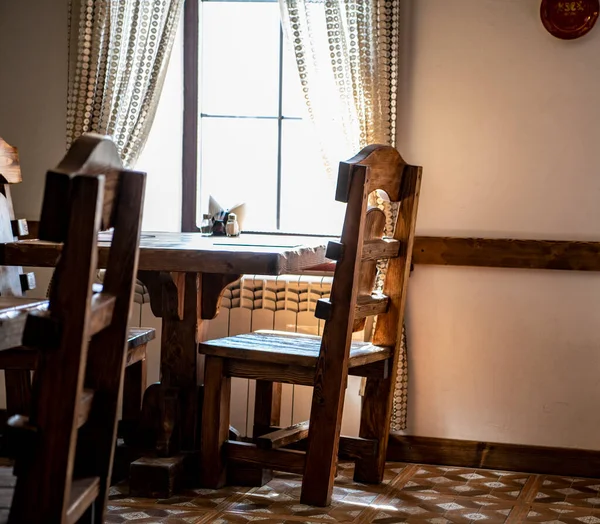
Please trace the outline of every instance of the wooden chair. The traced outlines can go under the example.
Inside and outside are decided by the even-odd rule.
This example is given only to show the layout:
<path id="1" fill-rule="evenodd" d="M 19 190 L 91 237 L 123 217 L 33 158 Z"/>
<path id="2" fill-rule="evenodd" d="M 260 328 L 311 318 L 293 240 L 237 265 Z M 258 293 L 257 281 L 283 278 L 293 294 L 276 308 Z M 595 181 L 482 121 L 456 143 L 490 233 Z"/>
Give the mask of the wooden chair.
<path id="1" fill-rule="evenodd" d="M 123 402 L 123 436 L 127 439 L 128 433 L 133 431 L 139 419 L 142 400 L 146 385 L 146 351 L 148 342 L 155 338 L 155 330 L 151 328 L 133 328 L 129 331 Z M 15 220 L 10 189 L 10 185 L 22 182 L 18 151 L 0 138 L 0 242 L 10 242 L 29 235 L 29 229 L 26 219 Z M 5 374 L 6 410 L 9 417 L 15 414 L 29 414 L 31 399 L 31 373 L 35 368 L 37 359 L 26 353 L 15 353 L 0 352 L 0 368 Z M 24 274 L 21 267 L 7 266 L 0 266 L 0 297 L 23 297 L 25 292 L 35 289 L 35 276 L 33 272 Z M 38 309 L 45 308 L 43 304 L 36 303 L 33 307 Z"/>
<path id="2" fill-rule="evenodd" d="M 29 234 L 28 224 L 25 219 L 16 220 L 13 205 L 10 185 L 22 183 L 22 177 L 18 150 L 9 144 L 0 137 L 0 242 L 11 242 Z M 34 273 L 23 274 L 22 267 L 0 266 L 0 297 L 23 297 L 24 293 L 36 287 Z M 21 391 L 23 387 L 23 373 L 8 368 L 5 373 L 5 378 L 7 397 L 14 398 L 13 392 Z M 19 401 L 14 399 L 15 404 Z"/>
<path id="3" fill-rule="evenodd" d="M 28 352 L 38 360 L 34 376 L 30 418 L 17 415 L 10 419 L 6 437 L 16 450 L 15 473 L 17 478 L 11 505 L 9 483 L 4 472 L 0 502 L 11 523 L 48 523 L 103 522 L 116 436 L 118 399 L 121 393 L 126 355 L 127 325 L 137 266 L 142 204 L 145 179 L 143 174 L 123 169 L 115 146 L 109 139 L 95 135 L 84 135 L 75 142 L 57 169 L 47 173 L 39 236 L 43 240 L 64 243 L 47 310 L 28 314 L 20 352 Z M 94 294 L 92 288 L 97 269 L 97 238 L 99 230 L 113 227 L 114 233 L 102 292 Z"/>
<path id="4" fill-rule="evenodd" d="M 367 147 L 349 161 L 340 163 L 336 200 L 348 203 L 340 242 L 329 242 L 327 257 L 337 261 L 330 299 L 318 301 L 315 316 L 326 321 L 322 338 L 285 332 L 262 331 L 204 342 L 198 348 L 206 356 L 201 455 L 203 486 L 217 488 L 225 484 L 227 464 L 233 467 L 261 467 L 303 474 L 301 502 L 310 505 L 325 506 L 330 503 L 338 454 L 356 460 L 355 481 L 377 483 L 382 482 L 401 337 L 401 329 L 409 274 L 421 175 L 421 167 L 407 165 L 395 149 L 387 146 L 376 145 Z M 254 443 L 228 441 L 230 389 L 230 377 L 257 379 Z M 278 418 L 280 388 L 275 384 L 280 382 L 314 386 L 310 421 L 287 428 L 268 427 Z M 368 377 L 363 402 L 359 438 L 340 437 L 343 404 L 348 374 Z M 393 238 L 382 238 L 385 217 L 380 209 L 367 209 L 368 194 L 377 189 L 385 190 L 392 202 L 399 202 L 398 220 Z M 365 317 L 378 315 L 372 343 L 352 342 L 352 331 L 361 330 Z M 375 293 L 376 264 L 379 259 L 389 259 L 383 293 Z"/>
<path id="5" fill-rule="evenodd" d="M 156 337 L 155 328 L 130 328 L 128 332 L 127 347 L 127 354 L 125 364 L 124 386 L 122 410 L 122 419 L 119 425 L 119 436 L 124 438 L 126 442 L 132 442 L 136 439 L 132 435 L 136 432 L 140 419 L 143 396 L 147 386 L 147 367 L 146 356 L 147 344 Z M 6 412 L 8 417 L 17 414 L 28 415 L 31 407 L 32 381 L 31 372 L 37 368 L 38 358 L 30 352 L 16 347 L 12 352 L 0 351 L 0 368 L 5 374 Z M 36 301 L 33 305 L 36 309 L 47 309 L 48 301 Z"/>

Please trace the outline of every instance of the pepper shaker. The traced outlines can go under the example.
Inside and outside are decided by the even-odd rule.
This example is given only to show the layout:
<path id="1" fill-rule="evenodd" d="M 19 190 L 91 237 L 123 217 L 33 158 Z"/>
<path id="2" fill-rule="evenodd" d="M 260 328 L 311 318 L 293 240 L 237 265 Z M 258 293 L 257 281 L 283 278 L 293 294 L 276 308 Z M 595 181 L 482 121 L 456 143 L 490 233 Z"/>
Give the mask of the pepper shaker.
<path id="1" fill-rule="evenodd" d="M 203 214 L 203 219 L 201 223 L 200 229 L 202 237 L 203 236 L 210 236 L 212 233 L 212 215 L 210 214 Z"/>

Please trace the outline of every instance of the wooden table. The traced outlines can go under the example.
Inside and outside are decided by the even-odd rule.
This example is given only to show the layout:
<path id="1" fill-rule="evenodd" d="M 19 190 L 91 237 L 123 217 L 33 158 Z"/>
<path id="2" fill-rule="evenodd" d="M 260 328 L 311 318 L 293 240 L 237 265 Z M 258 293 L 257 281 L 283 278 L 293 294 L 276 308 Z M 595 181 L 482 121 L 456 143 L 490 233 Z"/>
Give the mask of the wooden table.
<path id="1" fill-rule="evenodd" d="M 326 240 L 321 238 L 268 235 L 243 235 L 237 238 L 219 237 L 204 237 L 197 233 L 164 233 L 144 232 L 141 239 L 138 278 L 148 287 L 153 314 L 162 319 L 161 362 L 161 383 L 150 385 L 144 396 L 141 425 L 135 439 L 140 446 L 153 450 L 155 456 L 174 459 L 143 463 L 141 481 L 150 481 L 153 467 L 161 469 L 179 466 L 180 452 L 196 451 L 199 446 L 199 417 L 201 409 L 203 358 L 197 353 L 197 343 L 201 334 L 202 321 L 216 317 L 221 295 L 225 287 L 245 274 L 277 275 L 297 272 L 325 262 Z M 55 267 L 61 249 L 61 245 L 37 240 L 25 240 L 0 245 L 0 265 Z M 101 234 L 99 245 L 99 267 L 106 266 L 111 238 Z M 145 489 L 136 490 L 136 494 L 169 493 L 149 485 Z"/>

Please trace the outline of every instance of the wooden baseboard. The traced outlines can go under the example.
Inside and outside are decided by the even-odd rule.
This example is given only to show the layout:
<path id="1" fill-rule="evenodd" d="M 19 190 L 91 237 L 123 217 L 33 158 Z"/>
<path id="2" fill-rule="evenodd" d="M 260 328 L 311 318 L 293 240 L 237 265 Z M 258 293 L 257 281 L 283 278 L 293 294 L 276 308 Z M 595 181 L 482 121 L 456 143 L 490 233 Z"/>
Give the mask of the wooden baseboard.
<path id="1" fill-rule="evenodd" d="M 424 437 L 390 434 L 387 456 L 387 461 L 393 461 L 504 470 L 533 473 L 597 478 L 600 474 L 600 451 L 578 449 L 520 445 Z"/>

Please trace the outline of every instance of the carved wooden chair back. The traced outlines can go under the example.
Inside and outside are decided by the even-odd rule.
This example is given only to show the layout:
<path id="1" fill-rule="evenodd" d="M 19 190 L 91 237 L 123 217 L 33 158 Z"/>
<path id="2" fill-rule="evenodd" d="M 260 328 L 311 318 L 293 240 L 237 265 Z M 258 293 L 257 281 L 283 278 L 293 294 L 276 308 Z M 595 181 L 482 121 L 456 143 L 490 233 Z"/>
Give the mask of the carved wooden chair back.
<path id="1" fill-rule="evenodd" d="M 10 516 L 10 522 L 75 522 L 82 516 L 84 522 L 102 522 L 110 476 L 117 426 L 117 404 L 121 391 L 126 351 L 127 323 L 136 275 L 145 175 L 123 168 L 115 146 L 109 139 L 96 135 L 83 135 L 72 146 L 57 168 L 47 173 L 39 233 L 40 240 L 63 243 L 62 253 L 56 270 L 47 313 L 28 315 L 22 345 L 34 348 L 40 353 L 34 378 L 31 412 L 28 422 L 16 415 L 9 422 L 9 432 L 24 435 L 17 440 L 28 444 L 16 457 L 15 472 L 17 480 Z M 97 239 L 99 230 L 113 228 L 113 237 L 102 292 L 93 294 L 92 288 L 98 265 Z"/>
<path id="2" fill-rule="evenodd" d="M 319 318 L 326 320 L 325 328 L 334 321 L 332 304 L 339 302 L 346 305 L 344 310 L 348 314 L 342 316 L 339 307 L 335 317 L 351 326 L 353 332 L 363 330 L 365 317 L 378 316 L 373 345 L 394 347 L 397 341 L 398 319 L 409 272 L 420 182 L 422 167 L 407 165 L 395 148 L 375 145 L 363 149 L 360 154 L 340 164 L 336 196 L 337 201 L 348 203 L 340 242 L 329 242 L 326 257 L 337 261 L 330 299 L 319 301 L 315 314 Z M 368 205 L 369 195 L 376 190 L 383 190 L 389 198 L 391 204 L 397 204 L 397 224 L 392 237 L 384 237 L 386 217 L 382 209 Z M 388 260 L 382 289 L 375 289 L 379 260 Z"/>

